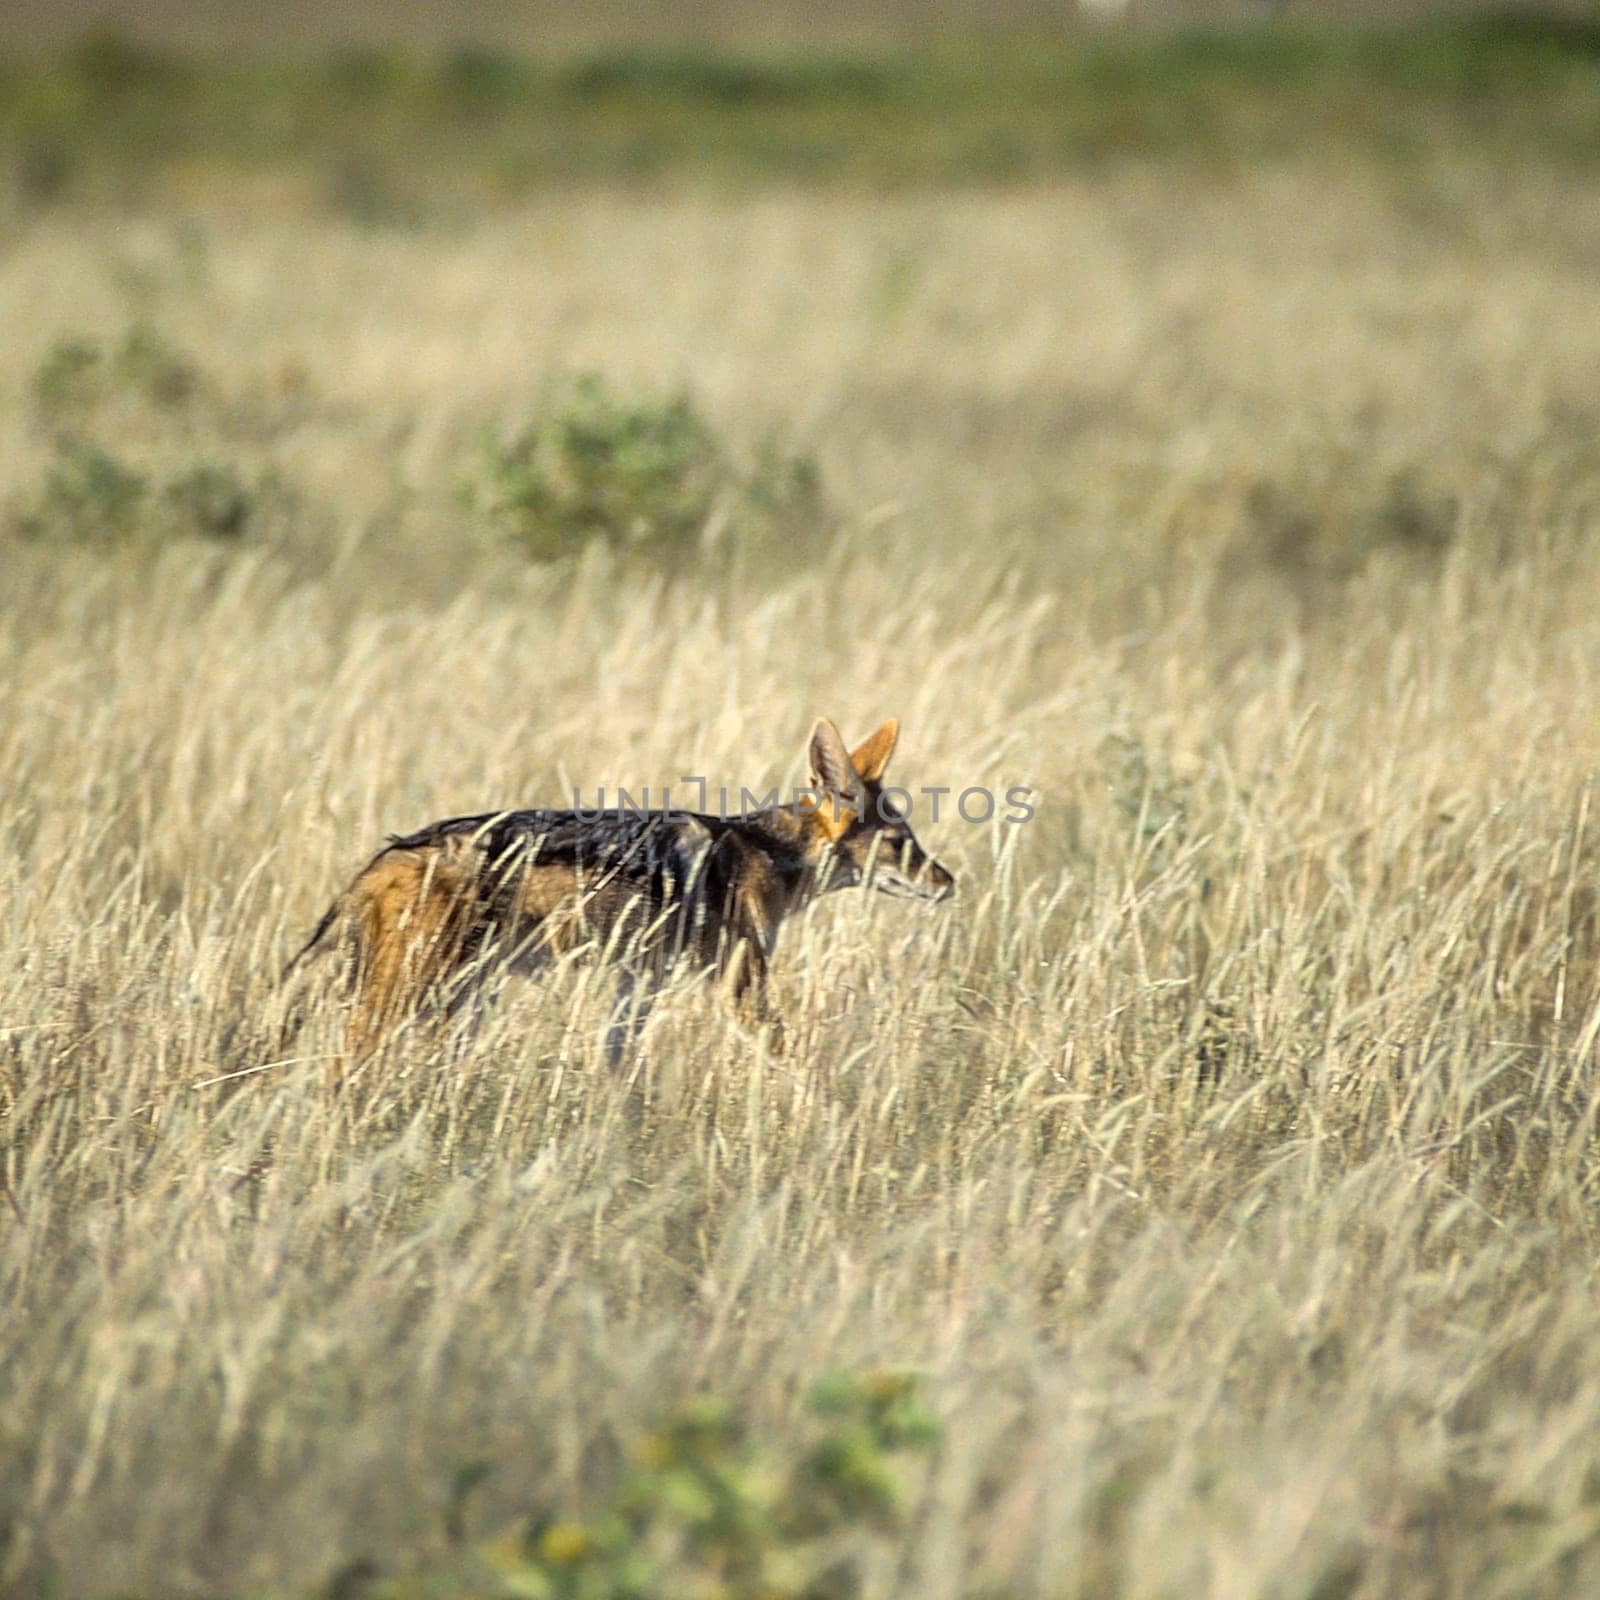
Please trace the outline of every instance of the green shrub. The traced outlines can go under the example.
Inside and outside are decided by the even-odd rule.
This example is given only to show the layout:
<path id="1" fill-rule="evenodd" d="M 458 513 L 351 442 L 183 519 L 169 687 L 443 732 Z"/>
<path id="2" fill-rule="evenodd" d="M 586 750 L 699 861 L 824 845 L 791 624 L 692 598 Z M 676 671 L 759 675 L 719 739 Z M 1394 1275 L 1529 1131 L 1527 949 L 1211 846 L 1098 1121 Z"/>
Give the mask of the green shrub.
<path id="1" fill-rule="evenodd" d="M 415 229 L 425 221 L 425 209 L 407 189 L 392 165 L 363 154 L 356 154 L 336 162 L 328 174 L 324 190 L 325 203 L 333 214 L 359 226 L 377 231 Z"/>
<path id="2" fill-rule="evenodd" d="M 16 519 L 17 530 L 26 538 L 84 545 L 109 545 L 137 538 L 196 537 L 225 541 L 242 537 L 259 515 L 272 482 L 247 485 L 232 466 L 203 459 L 155 483 L 107 450 L 90 441 L 70 435 L 60 439 L 36 499 Z"/>
<path id="3" fill-rule="evenodd" d="M 54 341 L 35 371 L 31 386 L 35 400 L 43 407 L 53 412 L 82 407 L 95 399 L 100 387 L 103 366 L 101 349 L 92 341 L 63 335 Z"/>
<path id="4" fill-rule="evenodd" d="M 821 488 L 815 465 L 768 440 L 749 467 L 737 465 L 686 394 L 634 403 L 618 402 L 595 376 L 583 376 L 559 387 L 523 426 L 507 432 L 488 430 L 480 437 L 477 458 L 462 484 L 464 497 L 491 527 L 538 561 L 553 561 L 579 554 L 597 542 L 618 554 L 638 555 L 672 568 L 690 562 L 718 527 L 743 542 L 756 542 L 797 511 L 817 512 Z"/>
<path id="5" fill-rule="evenodd" d="M 1380 550 L 1436 560 L 1452 545 L 1460 529 L 1460 505 L 1457 495 L 1410 466 L 1389 467 L 1357 442 L 1341 441 L 1288 474 L 1252 481 L 1244 497 L 1245 524 L 1250 536 L 1277 566 L 1304 574 L 1347 576 Z"/>
<path id="6" fill-rule="evenodd" d="M 200 461 L 169 480 L 161 492 L 162 507 L 172 531 L 221 540 L 237 538 L 245 532 L 255 509 L 256 497 L 231 466 L 211 461 Z"/>
<path id="7" fill-rule="evenodd" d="M 473 1549 L 451 1570 L 382 1576 L 368 1562 L 340 1576 L 339 1592 L 374 1600 L 426 1595 L 438 1600 L 516 1596 L 526 1600 L 665 1600 L 673 1596 L 716 1595 L 728 1600 L 849 1600 L 859 1593 L 865 1558 L 902 1529 L 911 1457 L 930 1449 L 938 1434 L 914 1376 L 895 1372 L 831 1375 L 807 1399 L 811 1422 L 798 1439 L 759 1443 L 735 1409 L 709 1395 L 682 1404 L 630 1448 L 628 1461 L 588 1516 L 545 1511 Z M 446 1532 L 459 1532 L 462 1499 L 488 1474 L 477 1463 L 461 1476 Z"/>
<path id="8" fill-rule="evenodd" d="M 531 93 L 537 80 L 527 63 L 504 51 L 487 47 L 467 45 L 454 49 L 436 66 L 436 82 L 447 104 L 459 109 L 471 109 Z"/>
<path id="9" fill-rule="evenodd" d="M 54 539 L 72 543 L 112 543 L 136 531 L 148 492 L 147 480 L 106 451 L 82 439 L 67 438 L 60 441 L 36 503 L 21 519 L 20 528 L 25 537 Z"/>
<path id="10" fill-rule="evenodd" d="M 198 370 L 187 354 L 157 328 L 141 320 L 129 328 L 113 354 L 111 368 L 114 379 L 132 392 L 165 406 L 177 405 L 188 399 L 198 386 Z"/>
<path id="11" fill-rule="evenodd" d="M 139 92 L 168 92 L 193 80 L 194 63 L 174 53 L 150 48 L 116 25 L 92 28 L 68 51 L 67 60 L 72 73 L 87 92 L 113 102 Z"/>
<path id="12" fill-rule="evenodd" d="M 814 522 L 821 516 L 823 498 L 820 468 L 813 456 L 793 453 L 781 435 L 767 434 L 758 441 L 752 467 L 744 487 L 750 506 L 771 518 L 786 521 L 802 520 Z"/>
<path id="13" fill-rule="evenodd" d="M 79 168 L 79 155 L 74 141 L 61 133 L 45 129 L 33 129 L 22 135 L 16 145 L 14 171 L 17 197 L 25 210 L 48 206 L 62 199 L 70 190 Z"/>
<path id="14" fill-rule="evenodd" d="M 199 370 L 189 355 L 152 324 L 141 320 L 131 325 L 110 352 L 96 340 L 63 335 L 52 344 L 33 375 L 32 390 L 36 402 L 52 415 L 97 405 L 119 391 L 164 407 L 176 407 L 192 397 L 199 385 Z"/>

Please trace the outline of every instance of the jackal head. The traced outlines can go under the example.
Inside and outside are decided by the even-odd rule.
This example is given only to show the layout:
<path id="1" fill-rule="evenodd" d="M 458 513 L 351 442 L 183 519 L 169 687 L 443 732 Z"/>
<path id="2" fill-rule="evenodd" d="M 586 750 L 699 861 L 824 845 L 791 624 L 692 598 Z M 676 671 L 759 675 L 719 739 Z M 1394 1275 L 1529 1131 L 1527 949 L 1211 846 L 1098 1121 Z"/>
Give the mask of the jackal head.
<path id="1" fill-rule="evenodd" d="M 814 727 L 809 748 L 810 770 L 820 797 L 811 817 L 816 852 L 821 856 L 817 875 L 828 889 L 860 884 L 891 894 L 937 901 L 954 892 L 953 874 L 921 848 L 899 803 L 882 791 L 882 778 L 898 738 L 898 720 L 890 718 L 853 751 L 847 749 L 834 722 L 822 717 Z"/>

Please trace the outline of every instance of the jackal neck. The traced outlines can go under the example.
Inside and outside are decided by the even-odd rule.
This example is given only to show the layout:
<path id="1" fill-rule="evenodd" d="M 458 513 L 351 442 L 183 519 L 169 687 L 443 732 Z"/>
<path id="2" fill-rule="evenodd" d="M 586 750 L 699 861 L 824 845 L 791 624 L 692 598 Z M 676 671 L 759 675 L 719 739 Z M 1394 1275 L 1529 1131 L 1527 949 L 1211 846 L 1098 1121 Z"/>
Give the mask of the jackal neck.
<path id="1" fill-rule="evenodd" d="M 758 836 L 766 846 L 782 883 L 792 911 L 817 895 L 843 885 L 829 882 L 827 869 L 831 860 L 831 838 L 819 815 L 811 808 L 794 809 L 782 805 L 750 813 L 743 820 L 743 825 Z"/>

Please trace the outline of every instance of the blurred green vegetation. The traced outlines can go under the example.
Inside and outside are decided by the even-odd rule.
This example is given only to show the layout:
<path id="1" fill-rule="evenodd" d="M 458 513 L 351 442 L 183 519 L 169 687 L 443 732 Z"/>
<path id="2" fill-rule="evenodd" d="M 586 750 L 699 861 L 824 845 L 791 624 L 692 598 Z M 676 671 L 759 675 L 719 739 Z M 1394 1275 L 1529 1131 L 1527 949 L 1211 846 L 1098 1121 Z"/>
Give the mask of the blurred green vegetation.
<path id="1" fill-rule="evenodd" d="M 187 460 L 155 482 L 108 448 L 68 432 L 60 437 L 37 493 L 13 516 L 15 530 L 24 540 L 111 549 L 135 539 L 153 543 L 184 537 L 231 542 L 262 523 L 266 507 L 284 499 L 282 487 L 269 475 L 250 485 L 233 464 L 205 457 Z"/>
<path id="2" fill-rule="evenodd" d="M 248 475 L 231 460 L 208 453 L 230 443 L 215 414 L 204 417 L 207 382 L 194 356 L 153 322 L 138 317 L 113 339 L 63 333 L 48 346 L 29 383 L 35 427 L 52 440 L 52 453 L 35 488 L 13 501 L 0 523 L 29 541 L 112 550 L 136 540 L 153 545 L 182 537 L 229 542 L 263 530 L 290 500 L 281 478 L 270 472 Z"/>
<path id="3" fill-rule="evenodd" d="M 1023 179 L 1122 156 L 1156 155 L 1219 162 L 1342 148 L 1391 160 L 1471 144 L 1584 164 L 1600 158 L 1600 17 L 1507 9 L 1390 25 L 1345 26 L 1282 20 L 1159 31 L 1077 31 L 882 51 L 745 55 L 698 47 L 601 52 L 562 61 L 537 61 L 478 46 L 445 51 L 347 48 L 315 58 L 200 58 L 99 31 L 56 56 L 0 56 L 0 139 L 25 204 L 169 176 L 189 181 L 261 166 L 297 168 L 320 182 L 330 203 L 368 221 L 407 221 L 417 199 L 467 188 L 480 196 L 563 182 L 778 178 L 906 183 Z"/>
<path id="4" fill-rule="evenodd" d="M 52 344 L 36 371 L 31 386 L 35 402 L 48 414 L 59 414 L 99 403 L 118 392 L 168 408 L 178 406 L 194 395 L 199 377 L 192 359 L 159 329 L 143 320 L 134 322 L 113 349 L 107 349 L 92 339 L 64 335 Z"/>
<path id="5" fill-rule="evenodd" d="M 914 1376 L 897 1371 L 837 1372 L 820 1379 L 807 1398 L 808 1419 L 787 1438 L 758 1443 L 747 1420 L 722 1399 L 710 1394 L 686 1400 L 631 1447 L 585 1515 L 534 1514 L 482 1543 L 464 1538 L 472 1495 L 491 1470 L 478 1461 L 461 1468 L 445 1516 L 446 1543 L 457 1548 L 446 1560 L 420 1565 L 363 1560 L 338 1573 L 322 1592 L 330 1600 L 683 1600 L 698 1596 L 729 1600 L 850 1600 L 861 1592 L 863 1563 L 884 1560 L 888 1536 L 903 1529 L 908 1486 L 916 1459 L 934 1446 L 939 1432 Z"/>
<path id="6" fill-rule="evenodd" d="M 685 391 L 666 399 L 618 398 L 595 373 L 551 384 L 534 412 L 513 428 L 483 430 L 475 459 L 458 484 L 462 499 L 489 528 L 536 561 L 558 561 L 601 545 L 618 557 L 641 557 L 671 571 L 690 563 L 713 543 L 752 551 L 794 541 L 823 523 L 820 472 L 811 457 L 791 454 L 776 438 L 763 440 L 748 468 L 737 461 Z"/>

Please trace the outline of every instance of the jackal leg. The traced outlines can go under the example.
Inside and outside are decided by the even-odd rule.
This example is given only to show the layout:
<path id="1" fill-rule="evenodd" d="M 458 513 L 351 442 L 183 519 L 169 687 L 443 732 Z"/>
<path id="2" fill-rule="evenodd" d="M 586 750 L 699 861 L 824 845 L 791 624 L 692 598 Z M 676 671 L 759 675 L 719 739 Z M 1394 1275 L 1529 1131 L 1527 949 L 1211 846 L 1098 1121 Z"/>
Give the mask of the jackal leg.
<path id="1" fill-rule="evenodd" d="M 782 1020 L 771 1003 L 767 982 L 768 960 L 764 942 L 752 932 L 729 939 L 720 955 L 717 968 L 718 980 L 735 1013 L 750 1026 L 765 1032 L 771 1048 L 780 1053 L 786 1048 L 786 1036 Z"/>

